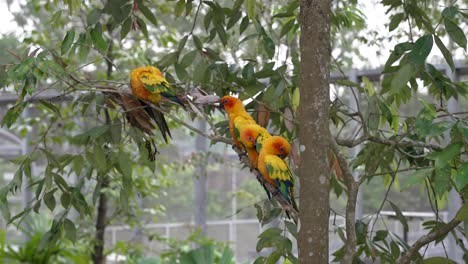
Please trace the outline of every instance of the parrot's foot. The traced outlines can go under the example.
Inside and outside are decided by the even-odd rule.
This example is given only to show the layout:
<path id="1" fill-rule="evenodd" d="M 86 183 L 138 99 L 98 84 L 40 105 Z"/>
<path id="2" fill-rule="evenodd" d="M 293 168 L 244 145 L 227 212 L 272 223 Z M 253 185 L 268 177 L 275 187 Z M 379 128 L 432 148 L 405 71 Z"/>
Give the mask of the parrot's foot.
<path id="1" fill-rule="evenodd" d="M 247 157 L 247 153 L 245 152 L 243 152 L 239 154 L 238 155 L 240 161 L 245 157 Z"/>

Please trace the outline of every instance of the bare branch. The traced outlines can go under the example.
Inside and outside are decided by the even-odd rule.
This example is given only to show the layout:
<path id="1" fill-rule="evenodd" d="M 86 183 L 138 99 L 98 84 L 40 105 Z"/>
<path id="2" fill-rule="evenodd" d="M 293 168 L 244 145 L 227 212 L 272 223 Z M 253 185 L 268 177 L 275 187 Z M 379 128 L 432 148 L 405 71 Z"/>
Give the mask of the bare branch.
<path id="1" fill-rule="evenodd" d="M 366 179 L 370 177 L 386 175 L 399 173 L 401 172 L 405 172 L 414 170 L 418 170 L 431 168 L 431 166 L 424 166 L 422 167 L 413 167 L 402 169 L 391 171 L 379 172 L 381 173 L 368 174 L 361 176 L 359 180 L 359 185 L 363 183 Z"/>
<path id="2" fill-rule="evenodd" d="M 372 135 L 366 134 L 356 139 L 347 139 L 335 138 L 337 144 L 343 146 L 351 148 L 356 146 L 366 141 L 371 141 L 373 142 L 391 146 L 404 147 L 420 147 L 427 148 L 435 150 L 440 150 L 441 146 L 432 143 L 428 143 L 406 139 L 390 139 Z"/>
<path id="3" fill-rule="evenodd" d="M 337 159 L 342 170 L 346 186 L 348 190 L 348 198 L 346 208 L 346 233 L 345 252 L 341 263 L 352 263 L 356 249 L 356 242 L 355 219 L 357 196 L 359 189 L 359 184 L 355 181 L 351 171 L 345 157 L 342 153 L 338 144 L 332 137 L 330 146 Z"/>
<path id="4" fill-rule="evenodd" d="M 454 218 L 450 222 L 422 237 L 415 242 L 404 254 L 400 259 L 398 263 L 403 264 L 410 263 L 411 259 L 415 256 L 422 247 L 428 244 L 445 235 L 451 231 L 461 223 L 461 221 Z"/>

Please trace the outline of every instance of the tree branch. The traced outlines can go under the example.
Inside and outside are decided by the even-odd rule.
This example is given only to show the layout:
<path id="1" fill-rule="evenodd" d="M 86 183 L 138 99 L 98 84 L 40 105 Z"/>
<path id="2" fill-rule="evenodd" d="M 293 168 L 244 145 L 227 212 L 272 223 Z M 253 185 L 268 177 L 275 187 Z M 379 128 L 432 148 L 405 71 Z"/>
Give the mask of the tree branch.
<path id="1" fill-rule="evenodd" d="M 354 179 L 353 175 L 350 169 L 345 157 L 341 151 L 339 146 L 335 139 L 332 138 L 330 146 L 338 161 L 343 173 L 345 184 L 348 190 L 348 196 L 346 208 L 346 233 L 345 252 L 341 263 L 352 264 L 356 250 L 356 237 L 355 224 L 356 218 L 355 214 L 356 208 L 357 196 L 359 189 L 359 185 Z"/>
<path id="2" fill-rule="evenodd" d="M 441 146 L 432 143 L 428 143 L 406 139 L 402 140 L 394 140 L 368 134 L 364 134 L 364 135 L 356 139 L 350 139 L 334 138 L 338 145 L 347 147 L 351 148 L 361 144 L 366 141 L 369 141 L 381 144 L 400 147 L 420 147 L 427 148 L 435 150 L 440 150 Z"/>
<path id="3" fill-rule="evenodd" d="M 410 263 L 411 259 L 415 256 L 422 247 L 428 244 L 445 235 L 451 231 L 461 223 L 462 222 L 454 218 L 448 223 L 434 231 L 433 231 L 417 240 L 404 254 L 400 259 L 399 262 L 401 264 L 405 264 Z"/>

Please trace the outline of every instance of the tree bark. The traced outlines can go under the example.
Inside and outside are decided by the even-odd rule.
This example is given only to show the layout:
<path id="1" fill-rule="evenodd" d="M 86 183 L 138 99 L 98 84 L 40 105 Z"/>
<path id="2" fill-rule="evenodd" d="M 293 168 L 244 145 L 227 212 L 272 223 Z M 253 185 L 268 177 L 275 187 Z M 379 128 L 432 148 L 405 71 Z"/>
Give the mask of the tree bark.
<path id="1" fill-rule="evenodd" d="M 105 255 L 103 254 L 104 246 L 104 238 L 106 225 L 107 203 L 107 197 L 105 193 L 101 192 L 99 196 L 99 202 L 97 214 L 96 225 L 94 248 L 94 251 L 92 256 L 94 264 L 101 264 L 105 263 Z M 101 189 L 108 188 L 108 180 L 107 176 L 104 176 L 101 183 Z"/>
<path id="2" fill-rule="evenodd" d="M 302 0 L 300 13 L 301 31 L 300 43 L 301 53 L 300 115 L 300 142 L 301 146 L 300 185 L 300 228 L 298 241 L 299 257 L 300 263 L 328 263 L 329 251 L 328 227 L 329 219 L 329 181 L 330 173 L 328 165 L 328 156 L 330 135 L 329 130 L 329 81 L 330 45 L 330 24 L 331 0 Z"/>

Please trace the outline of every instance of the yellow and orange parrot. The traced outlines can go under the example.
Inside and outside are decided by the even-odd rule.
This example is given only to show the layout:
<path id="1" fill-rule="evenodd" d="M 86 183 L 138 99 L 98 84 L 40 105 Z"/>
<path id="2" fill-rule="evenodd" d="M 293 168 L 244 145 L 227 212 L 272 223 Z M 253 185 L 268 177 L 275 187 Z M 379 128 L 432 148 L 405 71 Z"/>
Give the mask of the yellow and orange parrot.
<path id="1" fill-rule="evenodd" d="M 264 128 L 256 124 L 248 124 L 240 127 L 240 140 L 242 144 L 247 152 L 252 168 L 257 169 L 258 167 L 258 156 L 262 145 L 267 138 L 271 137 L 270 133 Z"/>
<path id="2" fill-rule="evenodd" d="M 230 96 L 225 96 L 221 98 L 220 103 L 225 110 L 228 114 L 229 122 L 229 129 L 235 145 L 238 149 L 245 150 L 240 141 L 240 129 L 243 125 L 252 124 L 256 124 L 256 123 L 252 116 L 247 113 L 241 100 L 237 98 Z"/>
<path id="3" fill-rule="evenodd" d="M 288 141 L 282 137 L 278 136 L 272 136 L 265 140 L 261 148 L 258 159 L 258 168 L 264 179 L 277 189 L 277 190 L 294 209 L 298 211 L 294 196 L 294 186 L 295 182 L 294 177 L 287 163 L 284 159 L 291 152 L 291 147 Z"/>
<path id="4" fill-rule="evenodd" d="M 180 105 L 185 109 L 185 105 L 180 100 L 173 92 L 169 84 L 159 69 L 152 66 L 147 66 L 134 69 L 131 73 L 131 78 L 130 82 L 132 91 L 135 96 L 139 98 L 143 105 L 145 105 L 144 109 L 157 124 L 166 143 L 168 142 L 167 137 L 168 136 L 172 138 L 167 123 L 163 114 L 154 108 L 147 105 L 148 102 L 157 105 L 162 101 L 170 100 Z"/>

